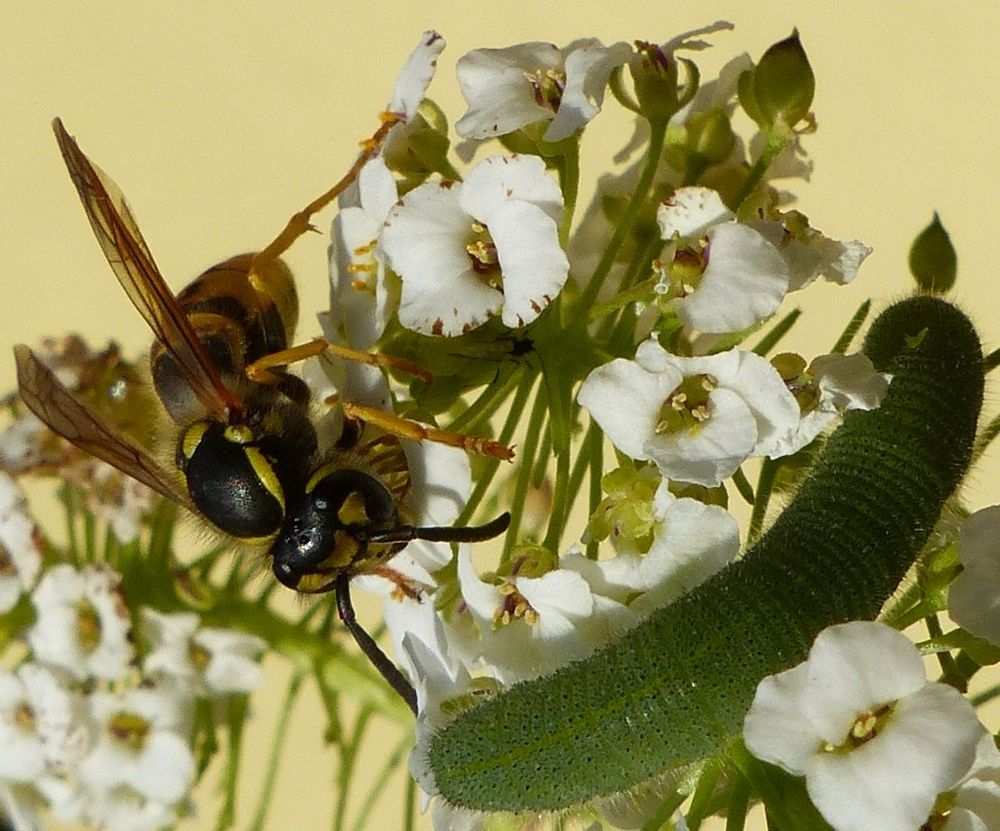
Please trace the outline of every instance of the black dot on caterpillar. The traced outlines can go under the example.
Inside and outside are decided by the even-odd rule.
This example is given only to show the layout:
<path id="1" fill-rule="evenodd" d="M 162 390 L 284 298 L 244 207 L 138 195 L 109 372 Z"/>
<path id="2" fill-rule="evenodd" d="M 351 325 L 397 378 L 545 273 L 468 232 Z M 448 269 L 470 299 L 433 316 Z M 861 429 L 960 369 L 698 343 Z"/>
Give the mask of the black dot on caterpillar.
<path id="1" fill-rule="evenodd" d="M 919 295 L 891 306 L 874 321 L 863 348 L 878 369 L 894 375 L 888 393 L 878 410 L 848 413 L 795 497 L 763 537 L 741 559 L 588 658 L 539 679 L 521 683 L 467 711 L 431 737 L 427 751 L 436 790 L 452 805 L 485 811 L 555 810 L 632 790 L 673 767 L 718 754 L 737 736 L 759 680 L 803 661 L 816 634 L 833 623 L 876 617 L 924 545 L 946 500 L 960 482 L 969 461 L 985 384 L 979 338 L 967 317 L 948 302 Z"/>

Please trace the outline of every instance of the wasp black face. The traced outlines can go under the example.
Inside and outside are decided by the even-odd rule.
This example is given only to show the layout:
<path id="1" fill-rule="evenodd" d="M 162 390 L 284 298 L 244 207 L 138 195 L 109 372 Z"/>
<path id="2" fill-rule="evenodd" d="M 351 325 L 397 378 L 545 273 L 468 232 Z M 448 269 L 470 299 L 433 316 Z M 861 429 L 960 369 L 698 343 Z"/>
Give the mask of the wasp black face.
<path id="1" fill-rule="evenodd" d="M 290 588 L 296 589 L 304 576 L 319 573 L 333 575 L 349 567 L 354 561 L 365 557 L 370 536 L 384 530 L 394 528 L 398 522 L 396 509 L 391 493 L 374 477 L 359 470 L 321 468 L 308 484 L 304 497 L 299 504 L 290 506 L 278 536 L 271 550 L 274 572 L 279 581 Z"/>

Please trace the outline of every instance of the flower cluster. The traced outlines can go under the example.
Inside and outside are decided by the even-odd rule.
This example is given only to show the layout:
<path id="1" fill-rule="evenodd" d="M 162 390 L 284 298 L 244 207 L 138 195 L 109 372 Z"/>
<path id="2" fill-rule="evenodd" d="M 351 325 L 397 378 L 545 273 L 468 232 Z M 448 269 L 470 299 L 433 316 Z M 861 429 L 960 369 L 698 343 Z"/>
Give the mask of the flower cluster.
<path id="1" fill-rule="evenodd" d="M 418 536 L 388 561 L 360 569 L 352 585 L 383 596 L 387 641 L 417 700 L 416 747 L 409 763 L 439 829 L 486 827 L 488 817 L 454 811 L 439 798 L 426 750 L 430 736 L 476 700 L 584 657 L 727 567 L 761 531 L 771 496 L 793 490 L 826 437 L 849 411 L 876 409 L 893 381 L 852 347 L 866 304 L 826 355 L 776 350 L 798 313 L 779 316 L 787 295 L 822 279 L 841 286 L 857 278 L 870 247 L 826 236 L 792 205 L 791 185 L 810 171 L 802 140 L 814 129 L 812 71 L 796 33 L 754 59 L 743 53 L 704 83 L 692 56 L 731 25 L 721 22 L 664 41 L 604 44 L 595 39 L 474 50 L 457 61 L 458 83 L 469 108 L 454 125 L 462 142 L 452 149 L 446 116 L 425 96 L 445 44 L 438 33 L 426 32 L 399 76 L 384 139 L 340 198 L 329 251 L 331 308 L 319 318 L 330 344 L 387 356 L 390 369 L 313 357 L 301 369 L 316 399 L 393 413 L 379 428 L 400 433 L 407 485 L 398 487 L 399 538 Z M 204 704 L 251 691 L 260 680 L 259 653 L 274 648 L 315 679 L 337 729 L 339 647 L 329 645 L 335 605 L 318 601 L 297 617 L 274 612 L 248 567 L 237 562 L 222 581 L 215 570 L 221 547 L 177 564 L 171 533 L 175 509 L 55 438 L 18 407 L 0 443 L 0 607 L 29 656 L 0 680 L 0 796 L 18 828 L 29 828 L 37 807 L 102 828 L 157 829 L 185 815 L 216 716 Z M 996 580 L 1000 515 L 995 507 L 939 531 L 925 554 L 918 588 L 902 597 L 885 618 L 899 628 L 926 619 L 946 683 L 928 683 L 914 645 L 886 623 L 850 623 L 821 633 L 806 663 L 761 681 L 742 736 L 751 754 L 805 780 L 802 803 L 835 829 L 1000 828 L 1000 755 L 961 692 L 981 666 L 1000 660 L 1000 583 Z M 113 348 L 95 355 L 71 340 L 53 345 L 47 359 L 67 386 L 131 435 L 150 436 L 154 403 Z M 692 770 L 673 794 L 591 806 L 584 818 L 595 828 L 642 824 L 696 790 L 688 819 L 700 823 L 709 807 L 728 810 L 734 828 L 757 762 L 747 756 L 723 782 L 713 766 Z M 610 97 L 635 119 L 615 172 L 602 173 L 591 205 L 579 210 L 580 146 Z M 34 526 L 14 476 L 57 472 L 74 535 L 62 551 Z M 501 510 L 512 515 L 501 553 L 487 566 L 470 544 L 418 538 L 420 526 L 461 526 Z M 399 715 L 374 674 L 353 669 L 366 711 Z M 319 415 L 335 446 L 352 417 L 347 406 Z M 517 449 L 513 465 L 484 454 L 483 436 Z M 745 538 L 728 506 L 745 498 L 754 512 Z M 943 634 L 936 614 L 948 609 L 961 628 Z M 357 747 L 340 739 L 341 762 L 350 769 Z M 97 554 L 96 521 L 108 524 L 107 541 Z M 755 487 L 747 478 L 756 458 L 762 472 Z M 397 369 L 424 366 L 432 380 Z M 767 790 L 754 793 L 779 811 Z"/>

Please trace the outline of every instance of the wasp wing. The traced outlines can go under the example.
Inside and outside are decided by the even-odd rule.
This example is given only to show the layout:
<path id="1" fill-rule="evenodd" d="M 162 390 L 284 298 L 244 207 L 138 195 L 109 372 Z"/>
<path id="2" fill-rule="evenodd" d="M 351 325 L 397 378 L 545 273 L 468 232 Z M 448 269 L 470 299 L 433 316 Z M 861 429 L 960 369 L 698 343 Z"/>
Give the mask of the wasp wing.
<path id="1" fill-rule="evenodd" d="M 193 512 L 197 512 L 189 496 L 182 488 L 176 477 L 155 461 L 146 449 L 131 439 L 105 417 L 87 407 L 74 397 L 30 348 L 22 344 L 14 347 L 20 396 L 31 411 L 52 430 L 79 448 L 97 457 Z"/>
<path id="2" fill-rule="evenodd" d="M 240 402 L 225 385 L 200 339 L 161 275 L 122 192 L 110 177 L 88 159 L 65 129 L 60 119 L 55 118 L 53 127 L 63 158 L 98 241 L 116 277 L 157 338 L 175 359 L 191 389 L 209 412 L 225 420 L 229 414 L 241 409 Z"/>

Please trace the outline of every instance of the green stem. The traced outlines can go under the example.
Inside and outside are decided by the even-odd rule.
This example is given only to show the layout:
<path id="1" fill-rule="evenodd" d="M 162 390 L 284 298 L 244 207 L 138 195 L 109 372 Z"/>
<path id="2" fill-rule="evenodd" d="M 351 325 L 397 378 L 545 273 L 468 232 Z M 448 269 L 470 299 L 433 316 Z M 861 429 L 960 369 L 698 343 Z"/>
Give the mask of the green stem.
<path id="1" fill-rule="evenodd" d="M 801 315 L 801 310 L 797 308 L 793 309 L 782 318 L 766 333 L 752 350 L 754 353 L 763 357 L 770 353 L 794 325 Z"/>
<path id="2" fill-rule="evenodd" d="M 619 249 L 630 232 L 646 199 L 660 161 L 667 123 L 655 122 L 650 125 L 650 141 L 644 166 L 632 197 L 618 222 L 613 235 L 598 264 L 589 280 L 576 305 L 576 313 L 571 325 L 579 325 L 584 321 L 614 262 Z"/>
<path id="3" fill-rule="evenodd" d="M 458 416 L 445 426 L 448 431 L 460 433 L 475 429 L 480 423 L 489 421 L 517 386 L 524 372 L 524 367 L 516 367 L 504 381 L 488 384 L 472 403 Z"/>
<path id="4" fill-rule="evenodd" d="M 608 316 L 617 312 L 629 304 L 638 301 L 646 299 L 659 281 L 659 277 L 652 277 L 616 294 L 607 300 L 594 306 L 588 314 L 589 321 L 592 322 Z"/>
<path id="5" fill-rule="evenodd" d="M 732 480 L 742 498 L 751 506 L 755 504 L 755 497 L 753 489 L 742 468 L 738 468 L 732 476 Z"/>
<path id="6" fill-rule="evenodd" d="M 403 831 L 414 831 L 416 819 L 416 785 L 415 780 L 407 775 L 405 784 L 404 805 L 404 826 Z"/>
<path id="7" fill-rule="evenodd" d="M 222 831 L 233 826 L 236 818 L 236 799 L 239 769 L 239 765 L 242 755 L 242 742 L 248 709 L 248 695 L 230 695 L 226 701 L 229 740 L 227 748 L 226 764 L 222 779 L 222 789 L 225 797 L 216 824 L 217 831 Z"/>
<path id="8" fill-rule="evenodd" d="M 689 831 L 698 831 L 703 821 L 710 813 L 710 806 L 722 773 L 721 765 L 717 760 L 712 760 L 706 765 L 697 781 L 692 800 L 686 815 Z"/>
<path id="9" fill-rule="evenodd" d="M 954 686 L 960 685 L 964 693 L 966 685 L 966 680 L 962 678 L 951 653 L 947 651 L 936 652 L 936 657 L 941 667 L 942 673 L 941 682 L 950 684 Z M 943 632 L 937 614 L 931 614 L 924 621 L 929 634 L 932 639 L 942 638 Z"/>
<path id="10" fill-rule="evenodd" d="M 304 675 L 301 671 L 295 671 L 289 684 L 279 717 L 265 773 L 264 781 L 253 820 L 249 827 L 251 831 L 261 831 L 264 826 L 275 788 L 280 757 L 288 734 L 288 727 L 295 700 L 300 690 Z"/>
<path id="11" fill-rule="evenodd" d="M 498 437 L 500 443 L 506 446 L 510 443 L 535 381 L 534 375 L 523 372 L 512 403 Z M 486 459 L 474 488 L 456 521 L 456 525 L 467 524 L 479 506 L 486 493 L 492 484 L 501 461 L 492 457 Z"/>
<path id="12" fill-rule="evenodd" d="M 343 744 L 337 780 L 337 804 L 334 816 L 333 831 L 342 831 L 345 822 L 347 803 L 350 792 L 350 785 L 355 769 L 355 763 L 358 751 L 366 729 L 373 713 L 371 707 L 363 707 L 357 716 L 349 740 Z"/>
<path id="13" fill-rule="evenodd" d="M 564 249 L 567 247 L 578 197 L 580 177 L 579 154 L 579 138 L 566 142 L 566 152 L 557 157 L 560 183 L 564 201 L 563 215 L 559 233 L 560 244 Z"/>
<path id="14" fill-rule="evenodd" d="M 725 831 L 742 831 L 745 826 L 751 791 L 750 781 L 741 776 L 734 778 L 731 788 L 725 827 Z"/>
<path id="15" fill-rule="evenodd" d="M 866 320 L 871 308 L 871 300 L 867 299 L 860 305 L 835 343 L 831 351 L 833 353 L 842 354 L 846 352 L 860 328 Z"/>
<path id="16" fill-rule="evenodd" d="M 1000 349 L 997 349 L 987 354 L 984 358 L 984 371 L 988 373 L 1000 365 Z"/>
<path id="17" fill-rule="evenodd" d="M 520 526 L 523 516 L 525 500 L 530 483 L 532 470 L 549 407 L 546 384 L 541 384 L 535 394 L 535 399 L 526 429 L 524 445 L 521 451 L 515 485 L 510 504 L 511 522 L 508 530 L 505 535 L 501 563 L 506 562 L 509 558 L 513 547 L 519 536 Z"/>
<path id="18" fill-rule="evenodd" d="M 1000 697 L 1000 684 L 996 684 L 970 697 L 970 702 L 976 709 Z"/>
<path id="19" fill-rule="evenodd" d="M 593 515 L 601 501 L 603 495 L 601 485 L 603 474 L 604 435 L 593 420 L 588 429 L 588 435 L 590 440 L 588 453 L 589 471 L 588 517 Z M 594 560 L 598 559 L 598 543 L 595 539 L 587 543 L 587 557 Z"/>
<path id="20" fill-rule="evenodd" d="M 980 431 L 975 440 L 973 448 L 971 464 L 975 464 L 1000 432 L 1000 415 L 996 416 Z"/>
<path id="21" fill-rule="evenodd" d="M 379 797 L 384 791 L 385 786 L 390 777 L 399 767 L 404 755 L 413 742 L 413 737 L 408 733 L 392 750 L 379 773 L 374 779 L 362 804 L 362 808 L 355 820 L 353 827 L 354 831 L 364 831 L 371 810 L 379 801 Z"/>
<path id="22" fill-rule="evenodd" d="M 564 531 L 571 501 L 569 488 L 570 484 L 570 454 L 567 450 L 556 455 L 555 489 L 551 509 L 550 519 L 543 545 L 551 552 L 559 555 L 559 543 Z"/>
<path id="23" fill-rule="evenodd" d="M 770 134 L 760 155 L 752 167 L 741 189 L 734 200 L 732 207 L 736 211 L 742 203 L 753 191 L 764 176 L 770 165 L 785 148 L 787 141 L 787 136 Z"/>
<path id="24" fill-rule="evenodd" d="M 775 483 L 776 475 L 780 467 L 780 461 L 765 458 L 762 463 L 758 479 L 755 497 L 748 530 L 748 545 L 756 541 L 761 535 L 769 501 Z"/>

